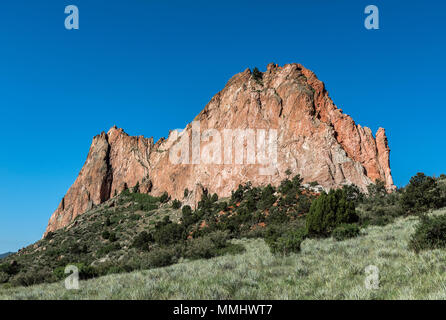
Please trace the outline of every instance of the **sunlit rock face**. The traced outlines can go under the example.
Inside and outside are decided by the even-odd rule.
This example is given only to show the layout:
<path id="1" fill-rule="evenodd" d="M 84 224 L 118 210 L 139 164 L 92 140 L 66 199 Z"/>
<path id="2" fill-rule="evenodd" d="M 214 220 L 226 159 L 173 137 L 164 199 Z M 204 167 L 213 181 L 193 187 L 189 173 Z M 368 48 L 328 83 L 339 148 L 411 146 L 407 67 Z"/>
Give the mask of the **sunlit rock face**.
<path id="1" fill-rule="evenodd" d="M 114 126 L 107 132 L 94 137 L 87 159 L 79 175 L 50 219 L 46 232 L 53 231 L 65 226 L 93 205 L 102 203 L 122 191 L 125 186 L 132 187 L 139 183 L 141 192 L 159 195 L 166 191 L 172 197 L 194 206 L 204 190 L 226 197 L 240 184 L 251 181 L 253 185 L 278 184 L 285 178 L 299 174 L 308 182 L 316 181 L 326 189 L 334 188 L 347 184 L 354 184 L 364 190 L 371 183 L 379 179 L 384 181 L 389 192 L 394 189 L 389 162 L 389 148 L 385 130 L 380 128 L 374 137 L 370 129 L 356 124 L 353 119 L 335 106 L 323 84 L 311 71 L 298 64 L 288 64 L 282 67 L 270 63 L 265 73 L 255 75 L 248 69 L 232 77 L 221 92 L 216 94 L 205 107 L 183 131 L 171 131 L 167 139 L 161 139 L 155 143 L 152 138 L 132 137 Z M 189 191 L 185 198 L 185 188 Z"/>

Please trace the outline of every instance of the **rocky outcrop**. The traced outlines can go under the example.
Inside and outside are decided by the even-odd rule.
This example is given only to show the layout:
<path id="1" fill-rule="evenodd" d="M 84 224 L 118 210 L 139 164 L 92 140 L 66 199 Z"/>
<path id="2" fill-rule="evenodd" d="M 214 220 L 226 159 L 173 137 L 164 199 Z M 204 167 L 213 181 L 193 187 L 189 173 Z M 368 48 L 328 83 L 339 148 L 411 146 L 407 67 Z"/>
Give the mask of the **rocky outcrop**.
<path id="1" fill-rule="evenodd" d="M 226 197 L 241 183 L 251 181 L 254 185 L 271 184 L 276 185 L 290 174 L 300 174 L 306 182 L 316 181 L 327 189 L 347 184 L 355 184 L 366 191 L 367 185 L 378 179 L 384 180 L 389 191 L 394 189 L 389 162 L 389 148 L 384 129 L 380 128 L 374 137 L 370 129 L 356 125 L 352 118 L 336 107 L 329 96 L 323 83 L 309 70 L 298 64 L 290 64 L 280 67 L 274 64 L 268 64 L 266 73 L 254 75 L 249 69 L 232 77 L 222 91 L 216 94 L 197 117 L 182 132 L 172 131 L 167 139 L 161 139 L 156 143 L 150 138 L 128 136 L 123 130 L 113 127 L 107 132 L 94 137 L 87 159 L 78 177 L 49 221 L 47 232 L 66 226 L 78 215 L 83 213 L 91 206 L 104 202 L 127 186 L 131 187 L 140 182 L 140 191 L 158 195 L 166 191 L 173 197 L 194 205 L 205 189 Z M 184 189 L 190 190 L 185 198 Z M 198 143 L 199 152 L 194 141 Z"/>
<path id="2" fill-rule="evenodd" d="M 77 178 L 64 197 L 55 212 L 50 219 L 47 231 L 53 231 L 69 224 L 75 217 L 89 209 L 94 205 L 102 203 L 123 190 L 125 186 L 133 186 L 138 182 L 146 182 L 149 171 L 149 157 L 153 144 L 153 140 L 142 137 L 130 137 L 121 129 L 114 127 L 107 132 L 94 137 L 86 161 Z M 147 183 L 143 183 L 143 190 Z M 146 187 L 145 191 L 149 191 Z"/>

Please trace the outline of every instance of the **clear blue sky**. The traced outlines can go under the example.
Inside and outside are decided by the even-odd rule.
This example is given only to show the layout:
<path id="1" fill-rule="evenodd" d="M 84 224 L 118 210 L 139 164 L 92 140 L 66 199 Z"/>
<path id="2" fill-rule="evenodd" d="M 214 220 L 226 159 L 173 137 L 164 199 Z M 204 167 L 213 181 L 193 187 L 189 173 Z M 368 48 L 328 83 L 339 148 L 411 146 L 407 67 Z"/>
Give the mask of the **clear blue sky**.
<path id="1" fill-rule="evenodd" d="M 430 175 L 445 172 L 446 140 L 443 132 L 446 113 L 444 93 L 446 64 L 444 60 L 445 44 L 445 2 L 436 0 L 412 1 L 345 0 L 281 1 L 152 1 L 148 0 L 106 1 L 87 0 L 53 1 L 3 1 L 0 5 L 0 123 L 2 132 L 0 166 L 0 252 L 18 249 L 39 239 L 43 233 L 50 216 L 67 190 L 74 181 L 86 158 L 92 137 L 116 124 L 132 135 L 143 135 L 157 139 L 168 134 L 169 129 L 184 127 L 225 84 L 232 75 L 249 67 L 258 66 L 262 71 L 270 61 L 280 64 L 299 62 L 315 72 L 326 85 L 335 103 L 360 124 L 369 127 L 375 132 L 381 126 L 386 128 L 391 146 L 391 165 L 396 185 L 403 186 L 414 173 L 422 171 Z M 364 8 L 370 3 L 380 8 L 380 30 L 369 31 L 364 28 Z M 64 28 L 64 7 L 71 4 L 78 5 L 80 13 L 80 29 L 69 31 Z"/>

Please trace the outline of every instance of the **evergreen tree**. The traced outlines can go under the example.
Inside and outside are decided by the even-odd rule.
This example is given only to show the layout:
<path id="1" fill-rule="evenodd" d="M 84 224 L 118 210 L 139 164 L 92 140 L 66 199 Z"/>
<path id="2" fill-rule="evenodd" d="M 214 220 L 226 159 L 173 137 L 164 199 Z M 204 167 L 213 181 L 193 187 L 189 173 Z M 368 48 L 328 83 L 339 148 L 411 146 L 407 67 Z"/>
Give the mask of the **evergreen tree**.
<path id="1" fill-rule="evenodd" d="M 140 187 L 139 180 L 133 188 L 132 192 L 135 193 L 139 193 L 140 191 Z"/>
<path id="2" fill-rule="evenodd" d="M 257 82 L 260 83 L 262 81 L 263 77 L 263 73 L 261 72 L 260 71 L 256 66 L 253 70 L 252 75 L 253 79 Z"/>
<path id="3" fill-rule="evenodd" d="M 355 205 L 353 201 L 347 200 L 346 193 L 339 189 L 337 190 L 331 190 L 328 194 L 324 193 L 311 204 L 310 210 L 306 220 L 306 226 L 308 234 L 323 236 L 327 236 L 338 226 L 344 223 L 353 223 L 358 221 L 358 217 L 355 211 Z"/>
<path id="4" fill-rule="evenodd" d="M 417 175 L 411 178 L 401 197 L 401 206 L 404 211 L 408 213 L 421 213 L 431 209 L 436 209 L 446 205 L 445 197 L 442 195 L 441 190 L 435 178 L 423 175 L 425 173 L 418 173 Z"/>

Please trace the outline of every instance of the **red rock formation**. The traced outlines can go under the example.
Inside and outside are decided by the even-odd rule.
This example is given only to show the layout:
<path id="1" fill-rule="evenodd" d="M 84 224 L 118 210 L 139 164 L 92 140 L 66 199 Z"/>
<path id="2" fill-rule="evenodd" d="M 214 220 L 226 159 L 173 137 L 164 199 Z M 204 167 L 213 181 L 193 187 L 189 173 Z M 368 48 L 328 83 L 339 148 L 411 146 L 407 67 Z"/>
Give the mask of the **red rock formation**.
<path id="1" fill-rule="evenodd" d="M 122 190 L 125 184 L 130 188 L 138 182 L 142 185 L 140 190 L 158 195 L 165 191 L 175 198 L 187 203 L 196 203 L 205 188 L 222 196 L 227 196 L 241 183 L 250 181 L 255 185 L 270 183 L 277 186 L 286 176 L 289 169 L 293 175 L 300 174 L 306 182 L 316 181 L 327 189 L 346 184 L 356 184 L 365 191 L 367 185 L 378 179 L 384 180 L 389 191 L 394 189 L 389 163 L 389 148 L 384 129 L 380 128 L 374 138 L 370 129 L 356 124 L 351 117 L 345 114 L 334 105 L 323 84 L 312 72 L 297 64 L 290 64 L 280 67 L 270 63 L 262 79 L 255 79 L 249 69 L 232 77 L 223 90 L 214 96 L 204 109 L 195 119 L 199 124 L 201 134 L 207 129 L 215 129 L 219 134 L 219 138 L 211 134 L 212 138 L 200 143 L 201 157 L 213 143 L 231 141 L 224 134 L 224 129 L 253 129 L 256 134 L 255 139 L 259 141 L 259 129 L 267 130 L 266 138 L 273 128 L 277 133 L 273 141 L 277 147 L 277 158 L 268 175 L 260 174 L 259 168 L 269 167 L 258 163 L 258 155 L 251 164 L 245 152 L 243 164 L 237 164 L 237 153 L 250 143 L 246 140 L 242 146 L 234 145 L 231 155 L 225 158 L 225 148 L 220 156 L 220 164 L 204 164 L 198 153 L 199 165 L 192 149 L 184 156 L 189 164 L 175 164 L 169 156 L 169 150 L 180 143 L 185 136 L 194 137 L 191 123 L 182 133 L 175 131 L 171 132 L 168 139 L 161 139 L 155 145 L 152 139 L 141 137 L 130 137 L 121 129 L 114 127 L 108 132 L 95 137 L 85 164 L 76 180 L 49 221 L 47 232 L 66 226 L 78 215 L 86 211 L 94 204 L 100 204 Z M 183 199 L 186 187 L 190 191 L 187 198 Z M 187 146 L 192 147 L 188 139 Z"/>

